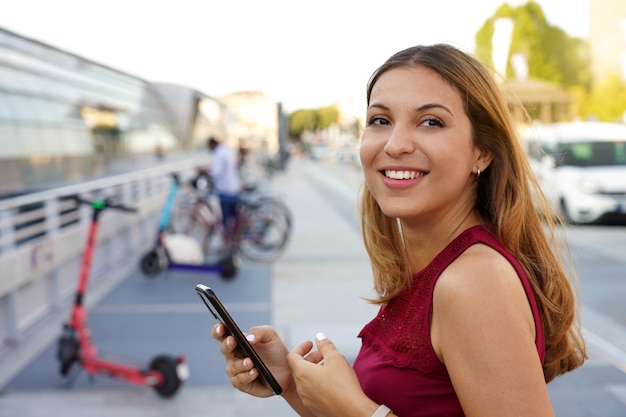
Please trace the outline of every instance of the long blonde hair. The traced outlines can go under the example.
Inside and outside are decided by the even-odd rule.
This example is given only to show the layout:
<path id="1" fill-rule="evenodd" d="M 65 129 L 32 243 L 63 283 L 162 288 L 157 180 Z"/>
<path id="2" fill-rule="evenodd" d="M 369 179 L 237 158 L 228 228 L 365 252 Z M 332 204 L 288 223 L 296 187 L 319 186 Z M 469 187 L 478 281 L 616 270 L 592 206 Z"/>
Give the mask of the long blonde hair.
<path id="1" fill-rule="evenodd" d="M 492 153 L 493 159 L 487 170 L 480 175 L 475 208 L 492 228 L 497 238 L 519 261 L 531 282 L 543 321 L 546 344 L 546 357 L 543 365 L 546 382 L 583 364 L 586 357 L 585 343 L 580 331 L 577 296 L 560 259 L 565 252 L 560 247 L 557 231 L 562 229 L 560 219 L 550 208 L 533 173 L 519 139 L 511 114 L 500 90 L 487 68 L 472 56 L 449 45 L 439 44 L 409 48 L 395 54 L 373 73 L 367 85 L 367 102 L 369 106 L 371 90 L 381 75 L 392 68 L 421 65 L 434 70 L 459 92 L 464 103 L 465 111 L 472 124 L 472 135 L 476 146 Z M 412 273 L 409 269 L 406 252 L 397 220 L 384 214 L 368 189 L 363 187 L 360 204 L 363 239 L 372 264 L 375 289 L 379 295 L 376 303 L 386 303 L 405 287 L 411 285 Z"/>

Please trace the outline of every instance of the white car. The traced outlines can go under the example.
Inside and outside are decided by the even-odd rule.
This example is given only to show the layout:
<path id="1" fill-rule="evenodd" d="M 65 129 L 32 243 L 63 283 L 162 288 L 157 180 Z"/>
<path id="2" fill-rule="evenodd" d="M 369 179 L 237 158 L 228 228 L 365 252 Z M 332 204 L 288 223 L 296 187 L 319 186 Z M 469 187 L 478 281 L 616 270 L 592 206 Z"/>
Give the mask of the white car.
<path id="1" fill-rule="evenodd" d="M 566 220 L 573 223 L 599 223 L 621 221 L 626 222 L 626 124 L 595 122 L 566 122 L 568 123 L 537 124 L 521 129 L 521 136 L 544 193 L 554 208 L 560 210 Z"/>

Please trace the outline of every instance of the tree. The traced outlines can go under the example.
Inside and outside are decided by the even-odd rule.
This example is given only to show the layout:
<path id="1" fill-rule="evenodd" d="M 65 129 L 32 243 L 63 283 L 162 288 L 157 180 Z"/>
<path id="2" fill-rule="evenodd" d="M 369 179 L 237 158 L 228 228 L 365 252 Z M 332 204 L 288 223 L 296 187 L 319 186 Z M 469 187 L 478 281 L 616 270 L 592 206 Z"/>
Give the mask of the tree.
<path id="1" fill-rule="evenodd" d="M 304 132 L 313 132 L 325 129 L 338 122 L 339 118 L 339 111 L 333 106 L 328 106 L 317 109 L 306 109 L 296 110 L 288 116 L 288 124 L 289 136 L 299 140 Z"/>
<path id="2" fill-rule="evenodd" d="M 581 114 L 587 118 L 591 118 L 603 121 L 614 121 L 619 122 L 623 120 L 626 115 L 626 83 L 619 74 L 613 73 L 607 76 L 603 82 L 597 84 L 589 95 L 588 100 L 584 101 L 581 107 Z"/>
<path id="3" fill-rule="evenodd" d="M 577 86 L 581 86 L 587 90 L 591 87 L 591 80 L 590 55 L 587 43 L 581 39 L 571 37 L 561 29 L 548 23 L 539 4 L 534 1 L 530 1 L 524 5 L 514 8 L 505 3 L 495 12 L 494 16 L 486 21 L 476 35 L 476 55 L 480 60 L 493 66 L 492 62 L 494 25 L 499 18 L 511 18 L 514 23 L 505 77 L 510 79 L 515 77 L 514 70 L 510 58 L 516 54 L 521 54 L 526 58 L 529 77 L 553 82 L 567 88 Z"/>
<path id="4" fill-rule="evenodd" d="M 291 113 L 288 117 L 288 128 L 289 136 L 295 139 L 299 139 L 304 131 L 312 131 L 316 129 L 317 125 L 317 116 L 314 110 L 301 109 L 303 110 L 297 110 Z"/>
<path id="5" fill-rule="evenodd" d="M 575 99 L 578 104 L 578 116 L 592 117 L 602 120 L 615 120 L 617 115 L 626 111 L 626 106 L 620 98 L 626 95 L 626 86 L 610 79 L 598 85 L 593 85 L 592 78 L 590 49 L 587 41 L 567 35 L 563 30 L 548 23 L 539 4 L 534 1 L 530 1 L 520 7 L 512 7 L 505 3 L 485 22 L 476 35 L 476 56 L 483 62 L 493 67 L 492 56 L 494 48 L 493 41 L 495 30 L 495 23 L 501 18 L 508 18 L 514 22 L 504 78 L 511 79 L 515 77 L 511 57 L 518 55 L 524 56 L 527 64 L 527 77 L 552 82 L 566 89 Z"/>
<path id="6" fill-rule="evenodd" d="M 321 107 L 317 112 L 318 118 L 318 129 L 326 129 L 332 125 L 337 123 L 339 120 L 339 112 L 336 107 L 332 106 Z"/>

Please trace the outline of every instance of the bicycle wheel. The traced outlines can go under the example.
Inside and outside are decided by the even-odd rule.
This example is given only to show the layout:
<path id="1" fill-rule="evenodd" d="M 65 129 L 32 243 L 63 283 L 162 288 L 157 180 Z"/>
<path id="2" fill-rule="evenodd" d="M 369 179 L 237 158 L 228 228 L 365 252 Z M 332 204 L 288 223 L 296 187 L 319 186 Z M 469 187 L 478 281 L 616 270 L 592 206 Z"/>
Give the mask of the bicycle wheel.
<path id="1" fill-rule="evenodd" d="M 243 220 L 237 236 L 237 246 L 241 254 L 246 258 L 252 261 L 259 262 L 271 262 L 276 260 L 285 250 L 291 234 L 291 217 L 289 212 L 262 204 L 261 206 L 245 209 L 242 214 Z"/>
<path id="2" fill-rule="evenodd" d="M 291 212 L 285 203 L 281 200 L 275 197 L 267 196 L 263 196 L 251 202 L 247 203 L 247 211 L 263 211 L 271 213 L 274 216 L 281 219 L 291 228 L 292 218 Z"/>
<path id="3" fill-rule="evenodd" d="M 208 243 L 211 232 L 203 222 L 197 218 L 195 210 L 192 208 L 183 207 L 172 214 L 169 227 L 168 229 L 170 233 L 187 235 L 197 241 L 204 249 Z"/>

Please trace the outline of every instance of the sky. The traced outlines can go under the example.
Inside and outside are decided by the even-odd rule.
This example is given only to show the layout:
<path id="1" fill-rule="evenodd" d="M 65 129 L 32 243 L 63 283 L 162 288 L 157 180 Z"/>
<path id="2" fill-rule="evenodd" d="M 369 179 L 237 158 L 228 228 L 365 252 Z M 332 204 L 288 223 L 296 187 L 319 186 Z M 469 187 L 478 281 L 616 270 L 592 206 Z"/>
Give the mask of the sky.
<path id="1" fill-rule="evenodd" d="M 216 97 L 226 93 L 248 90 L 260 91 L 282 104 L 287 111 L 331 105 L 340 100 L 364 97 L 365 85 L 372 72 L 395 52 L 415 44 L 449 43 L 469 52 L 474 51 L 474 35 L 505 1 L 501 0 L 439 0 L 435 1 L 405 0 L 178 0 L 109 0 L 101 3 L 79 0 L 0 0 L 0 27 L 150 81 L 179 84 L 195 88 L 208 95 Z M 558 26 L 572 36 L 587 38 L 589 0 L 537 0 L 550 24 Z M 509 0 L 509 5 L 518 6 L 527 1 Z"/>

